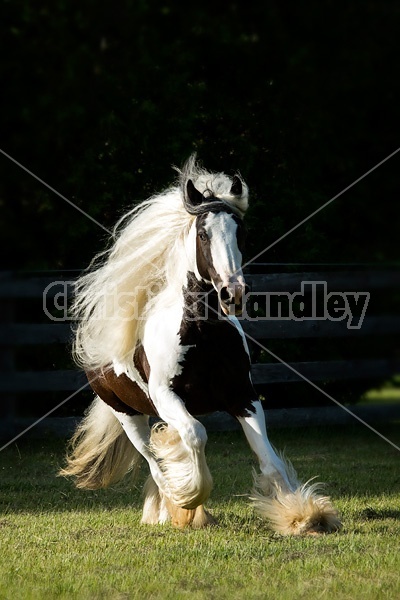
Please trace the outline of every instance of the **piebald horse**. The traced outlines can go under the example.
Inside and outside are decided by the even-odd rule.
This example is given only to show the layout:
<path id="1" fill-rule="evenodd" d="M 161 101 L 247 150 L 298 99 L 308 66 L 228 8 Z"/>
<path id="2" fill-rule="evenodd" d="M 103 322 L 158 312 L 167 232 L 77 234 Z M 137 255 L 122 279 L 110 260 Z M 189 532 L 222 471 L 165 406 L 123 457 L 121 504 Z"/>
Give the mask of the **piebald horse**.
<path id="1" fill-rule="evenodd" d="M 78 280 L 72 312 L 76 321 L 74 355 L 78 364 L 84 368 L 96 396 L 72 438 L 66 466 L 60 474 L 74 477 L 78 487 L 94 489 L 107 486 L 119 480 L 129 471 L 135 471 L 143 456 L 151 469 L 144 490 L 143 523 L 153 524 L 171 521 L 175 526 L 199 528 L 212 524 L 214 519 L 204 507 L 212 488 L 212 478 L 205 459 L 206 429 L 194 416 L 223 410 L 236 418 L 259 462 L 260 470 L 250 497 L 257 511 L 280 534 L 298 534 L 336 531 L 341 526 L 338 516 L 328 497 L 321 494 L 317 484 L 300 484 L 293 468 L 276 453 L 268 440 L 263 407 L 251 383 L 249 350 L 239 320 L 247 290 L 242 271 L 244 235 L 243 217 L 248 207 L 248 189 L 240 174 L 231 178 L 224 174 L 206 172 L 191 155 L 180 172 L 177 184 L 134 208 L 117 223 L 113 245 L 96 259 L 89 270 Z M 150 428 L 149 416 L 158 417 L 162 422 Z"/>

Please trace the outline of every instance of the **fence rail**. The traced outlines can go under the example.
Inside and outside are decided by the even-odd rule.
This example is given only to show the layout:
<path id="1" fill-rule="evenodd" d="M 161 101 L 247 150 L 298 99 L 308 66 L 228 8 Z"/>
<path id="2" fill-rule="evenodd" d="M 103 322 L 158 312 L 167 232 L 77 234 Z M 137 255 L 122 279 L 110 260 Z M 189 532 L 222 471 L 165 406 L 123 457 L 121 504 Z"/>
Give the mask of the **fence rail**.
<path id="1" fill-rule="evenodd" d="M 362 336 L 391 334 L 400 332 L 400 316 L 395 315 L 373 316 L 367 314 L 360 329 L 348 329 L 344 323 L 339 326 L 337 322 L 318 320 L 295 321 L 291 320 L 278 320 L 243 321 L 242 326 L 247 335 L 256 339 L 282 339 L 330 337 L 350 337 L 354 338 Z M 16 324 L 2 323 L 0 330 L 0 345 L 6 345 L 11 342 L 13 346 L 34 345 L 40 345 L 58 343 L 64 344 L 70 342 L 72 338 L 71 326 L 59 323 L 45 324 Z"/>

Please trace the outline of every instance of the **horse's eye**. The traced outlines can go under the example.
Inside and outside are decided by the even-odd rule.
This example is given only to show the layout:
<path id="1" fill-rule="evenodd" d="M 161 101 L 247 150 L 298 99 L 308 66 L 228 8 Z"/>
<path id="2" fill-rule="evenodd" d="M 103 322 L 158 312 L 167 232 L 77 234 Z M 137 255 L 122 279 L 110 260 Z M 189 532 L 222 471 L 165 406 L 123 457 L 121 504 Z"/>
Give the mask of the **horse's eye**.
<path id="1" fill-rule="evenodd" d="M 208 238 L 207 234 L 203 231 L 202 231 L 200 232 L 199 232 L 198 236 L 202 242 L 206 242 L 208 239 Z"/>

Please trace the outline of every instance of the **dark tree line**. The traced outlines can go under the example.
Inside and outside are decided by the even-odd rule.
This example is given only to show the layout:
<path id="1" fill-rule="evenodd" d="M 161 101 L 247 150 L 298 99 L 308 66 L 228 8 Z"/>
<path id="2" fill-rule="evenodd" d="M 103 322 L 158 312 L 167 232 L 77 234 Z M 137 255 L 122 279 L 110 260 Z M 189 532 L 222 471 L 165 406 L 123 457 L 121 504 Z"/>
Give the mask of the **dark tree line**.
<path id="1" fill-rule="evenodd" d="M 398 147 L 398 60 L 399 6 L 391 1 L 351 2 L 342 7 L 332 2 L 289 3 L 240 1 L 189 3 L 136 0 L 113 3 L 15 0 L 1 3 L 2 38 L 2 148 L 109 229 L 129 206 L 168 185 L 174 177 L 171 164 L 180 164 L 194 149 L 210 169 L 242 172 L 252 191 L 252 207 L 249 217 L 249 258 L 264 248 Z M 397 259 L 397 157 L 351 190 L 260 259 L 266 262 L 378 262 Z M 2 254 L 3 268 L 82 268 L 106 240 L 104 232 L 1 155 L 1 240 L 8 251 Z"/>

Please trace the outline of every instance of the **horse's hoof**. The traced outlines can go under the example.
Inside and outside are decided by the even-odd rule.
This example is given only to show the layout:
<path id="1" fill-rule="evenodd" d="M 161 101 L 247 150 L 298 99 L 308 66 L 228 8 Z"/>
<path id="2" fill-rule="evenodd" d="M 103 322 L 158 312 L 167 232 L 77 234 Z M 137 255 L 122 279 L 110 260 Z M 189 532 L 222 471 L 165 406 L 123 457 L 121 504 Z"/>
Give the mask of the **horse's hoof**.
<path id="1" fill-rule="evenodd" d="M 166 504 L 171 518 L 171 522 L 174 527 L 181 529 L 188 527 L 195 529 L 200 529 L 217 524 L 214 518 L 209 512 L 205 510 L 203 504 L 194 509 L 185 509 L 177 506 L 168 501 Z"/>

